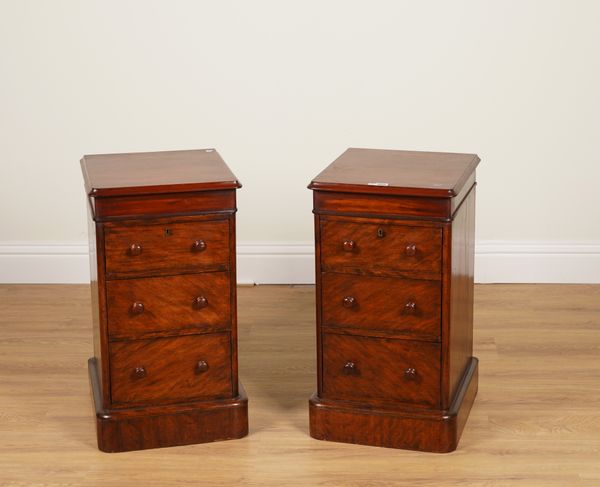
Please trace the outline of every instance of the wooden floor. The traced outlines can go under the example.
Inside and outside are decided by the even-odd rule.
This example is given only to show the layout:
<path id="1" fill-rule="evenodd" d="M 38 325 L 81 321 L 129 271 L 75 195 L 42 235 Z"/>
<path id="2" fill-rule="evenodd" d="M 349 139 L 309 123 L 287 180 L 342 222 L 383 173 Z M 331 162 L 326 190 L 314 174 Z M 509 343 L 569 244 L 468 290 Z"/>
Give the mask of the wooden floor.
<path id="1" fill-rule="evenodd" d="M 336 486 L 544 486 L 600 486 L 600 286 L 576 285 L 489 285 L 476 287 L 475 349 L 480 361 L 480 391 L 457 452 L 443 455 L 321 442 L 308 437 L 307 400 L 315 386 L 314 313 L 313 287 L 280 286 L 243 287 L 239 293 L 240 346 L 240 375 L 250 396 L 250 435 L 242 440 L 111 455 L 97 451 L 85 360 L 92 352 L 88 286 L 42 285 L 34 286 L 0 285 L 0 486 L 8 486 L 220 486 L 227 485 Z"/>

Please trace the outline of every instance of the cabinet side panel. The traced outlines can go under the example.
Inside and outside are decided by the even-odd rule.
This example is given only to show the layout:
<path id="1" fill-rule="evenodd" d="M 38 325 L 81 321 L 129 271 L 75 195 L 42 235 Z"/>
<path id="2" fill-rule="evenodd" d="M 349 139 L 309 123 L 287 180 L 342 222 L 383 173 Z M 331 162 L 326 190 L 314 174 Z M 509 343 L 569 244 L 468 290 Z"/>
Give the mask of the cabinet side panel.
<path id="1" fill-rule="evenodd" d="M 456 213 L 452 222 L 451 243 L 451 268 L 449 301 L 450 299 L 450 317 L 448 353 L 448 401 L 451 402 L 473 354 L 473 317 L 474 287 L 474 240 L 475 218 L 475 187 L 467 196 Z"/>
<path id="2" fill-rule="evenodd" d="M 232 388 L 232 396 L 235 397 L 239 395 L 238 386 L 238 344 L 237 321 L 237 299 L 236 254 L 236 219 L 234 213 L 229 218 L 229 254 L 231 309 L 231 342 Z"/>
<path id="3" fill-rule="evenodd" d="M 87 221 L 88 225 L 89 262 L 90 268 L 91 307 L 92 326 L 93 338 L 93 353 L 98 365 L 98 370 L 101 370 L 102 359 L 101 355 L 100 336 L 99 309 L 98 280 L 97 246 L 96 243 L 96 224 L 93 219 L 92 210 L 92 200 L 88 200 L 88 217 Z M 98 377 L 101 386 L 102 384 L 102 377 Z"/>
<path id="4" fill-rule="evenodd" d="M 321 221 L 319 215 L 315 214 L 314 218 L 315 254 L 315 269 L 316 317 L 316 339 L 317 361 L 317 390 L 319 395 L 322 394 L 322 308 L 322 295 L 321 248 L 321 233 L 320 229 Z"/>
<path id="5" fill-rule="evenodd" d="M 90 268 L 91 303 L 93 336 L 93 344 L 94 356 L 97 362 L 98 379 L 102 393 L 102 404 L 105 409 L 110 403 L 109 392 L 108 362 L 104 359 L 107 355 L 107 346 L 108 340 L 106 326 L 105 282 L 104 275 L 105 268 L 104 261 L 104 234 L 103 225 L 95 222 L 93 216 L 92 200 L 90 198 L 88 206 L 88 233 Z"/>

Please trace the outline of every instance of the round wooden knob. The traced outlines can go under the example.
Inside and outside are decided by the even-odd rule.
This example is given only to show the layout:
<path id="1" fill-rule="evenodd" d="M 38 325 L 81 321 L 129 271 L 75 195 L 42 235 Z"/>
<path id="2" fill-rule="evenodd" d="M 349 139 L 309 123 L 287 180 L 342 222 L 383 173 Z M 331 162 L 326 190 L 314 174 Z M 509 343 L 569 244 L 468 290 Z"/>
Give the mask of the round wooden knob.
<path id="1" fill-rule="evenodd" d="M 345 308 L 351 308 L 355 306 L 356 304 L 356 299 L 352 296 L 347 296 L 343 298 L 342 303 Z"/>
<path id="2" fill-rule="evenodd" d="M 416 372 L 415 368 L 407 368 L 404 373 L 404 378 L 407 380 L 415 380 L 416 378 Z"/>
<path id="3" fill-rule="evenodd" d="M 141 302 L 136 301 L 131 305 L 130 312 L 135 315 L 138 315 L 143 313 L 145 309 L 143 303 Z"/>
<path id="4" fill-rule="evenodd" d="M 349 361 L 344 365 L 343 370 L 344 374 L 349 375 L 353 375 L 357 373 L 357 368 L 355 363 L 351 361 Z"/>
<path id="5" fill-rule="evenodd" d="M 413 301 L 409 301 L 405 304 L 404 309 L 406 313 L 414 314 L 416 310 L 416 303 Z"/>
<path id="6" fill-rule="evenodd" d="M 132 243 L 128 249 L 128 251 L 129 255 L 134 256 L 140 255 L 142 252 L 142 248 L 141 244 L 134 243 L 133 245 Z"/>
<path id="7" fill-rule="evenodd" d="M 207 307 L 208 303 L 208 301 L 206 297 L 202 296 L 198 296 L 194 298 L 193 303 L 193 307 L 196 309 L 201 309 Z"/>
<path id="8" fill-rule="evenodd" d="M 139 367 L 135 367 L 132 374 L 134 379 L 141 379 L 147 376 L 147 372 L 145 368 L 146 367 L 140 366 Z"/>
<path id="9" fill-rule="evenodd" d="M 412 244 L 408 244 L 405 248 L 405 253 L 406 255 L 411 257 L 416 255 L 416 249 L 417 251 L 416 245 L 411 243 Z"/>
<path id="10" fill-rule="evenodd" d="M 344 251 L 351 252 L 355 250 L 356 246 L 355 242 L 352 240 L 345 240 L 343 243 L 343 247 Z"/>
<path id="11" fill-rule="evenodd" d="M 205 250 L 207 246 L 205 241 L 203 240 L 198 240 L 194 241 L 190 249 L 194 252 L 201 252 Z"/>
<path id="12" fill-rule="evenodd" d="M 209 367 L 207 362 L 203 360 L 201 360 L 197 362 L 195 368 L 195 372 L 196 374 L 200 374 L 205 372 L 207 371 Z"/>

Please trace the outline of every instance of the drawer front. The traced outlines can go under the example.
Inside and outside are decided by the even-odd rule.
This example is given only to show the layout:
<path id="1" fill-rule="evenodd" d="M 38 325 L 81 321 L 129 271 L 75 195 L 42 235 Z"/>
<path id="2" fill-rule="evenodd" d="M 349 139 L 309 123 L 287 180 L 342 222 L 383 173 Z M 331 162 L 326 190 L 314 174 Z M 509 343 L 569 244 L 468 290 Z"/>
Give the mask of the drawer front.
<path id="1" fill-rule="evenodd" d="M 440 397 L 440 345 L 435 343 L 375 338 L 325 333 L 323 337 L 323 397 L 334 399 L 363 402 L 391 400 L 435 407 L 439 405 Z"/>
<path id="2" fill-rule="evenodd" d="M 323 268 L 351 268 L 369 270 L 417 271 L 441 273 L 441 256 L 442 236 L 441 229 L 432 227 L 413 227 L 404 225 L 359 223 L 324 220 L 321 225 L 321 255 Z"/>
<path id="3" fill-rule="evenodd" d="M 108 326 L 109 335 L 116 337 L 130 337 L 151 332 L 174 330 L 186 328 L 229 327 L 231 316 L 231 299 L 229 272 L 215 272 L 213 273 L 187 274 L 176 276 L 113 280 L 107 282 Z"/>
<path id="4" fill-rule="evenodd" d="M 117 404 L 162 403 L 231 397 L 232 393 L 230 347 L 230 336 L 228 332 L 220 333 L 111 343 L 110 350 L 111 388 L 112 402 Z"/>
<path id="5" fill-rule="evenodd" d="M 379 330 L 393 333 L 413 335 L 435 340 L 439 339 L 441 332 L 441 287 L 439 281 L 430 281 L 354 275 L 350 274 L 322 273 L 322 321 L 324 326 L 342 326 L 367 330 Z"/>
<path id="6" fill-rule="evenodd" d="M 211 269 L 226 269 L 229 261 L 229 223 L 225 220 L 220 221 L 204 221 L 157 224 L 122 225 L 114 224 L 105 226 L 105 239 L 106 271 L 109 277 L 121 276 L 126 277 L 133 274 L 159 273 Z"/>

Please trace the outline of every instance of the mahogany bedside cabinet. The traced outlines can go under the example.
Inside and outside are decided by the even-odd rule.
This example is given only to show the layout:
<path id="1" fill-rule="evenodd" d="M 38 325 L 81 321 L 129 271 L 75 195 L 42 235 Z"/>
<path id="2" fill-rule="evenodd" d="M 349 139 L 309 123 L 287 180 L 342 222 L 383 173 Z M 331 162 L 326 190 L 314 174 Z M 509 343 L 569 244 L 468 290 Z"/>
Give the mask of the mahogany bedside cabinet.
<path id="1" fill-rule="evenodd" d="M 475 184 L 475 170 L 480 160 L 476 155 L 360 149 L 348 149 L 310 183 L 314 201 L 316 252 L 317 349 L 318 390 L 309 401 L 311 437 L 324 440 L 436 452 L 448 452 L 455 449 L 477 392 L 478 362 L 472 355 Z"/>
<path id="2" fill-rule="evenodd" d="M 89 201 L 89 224 L 94 354 L 87 363 L 95 408 L 98 446 L 101 451 L 116 452 L 241 438 L 248 433 L 247 398 L 238 380 L 237 353 L 235 219 L 237 190 L 241 185 L 214 149 L 202 150 L 84 156 L 81 165 Z"/>

